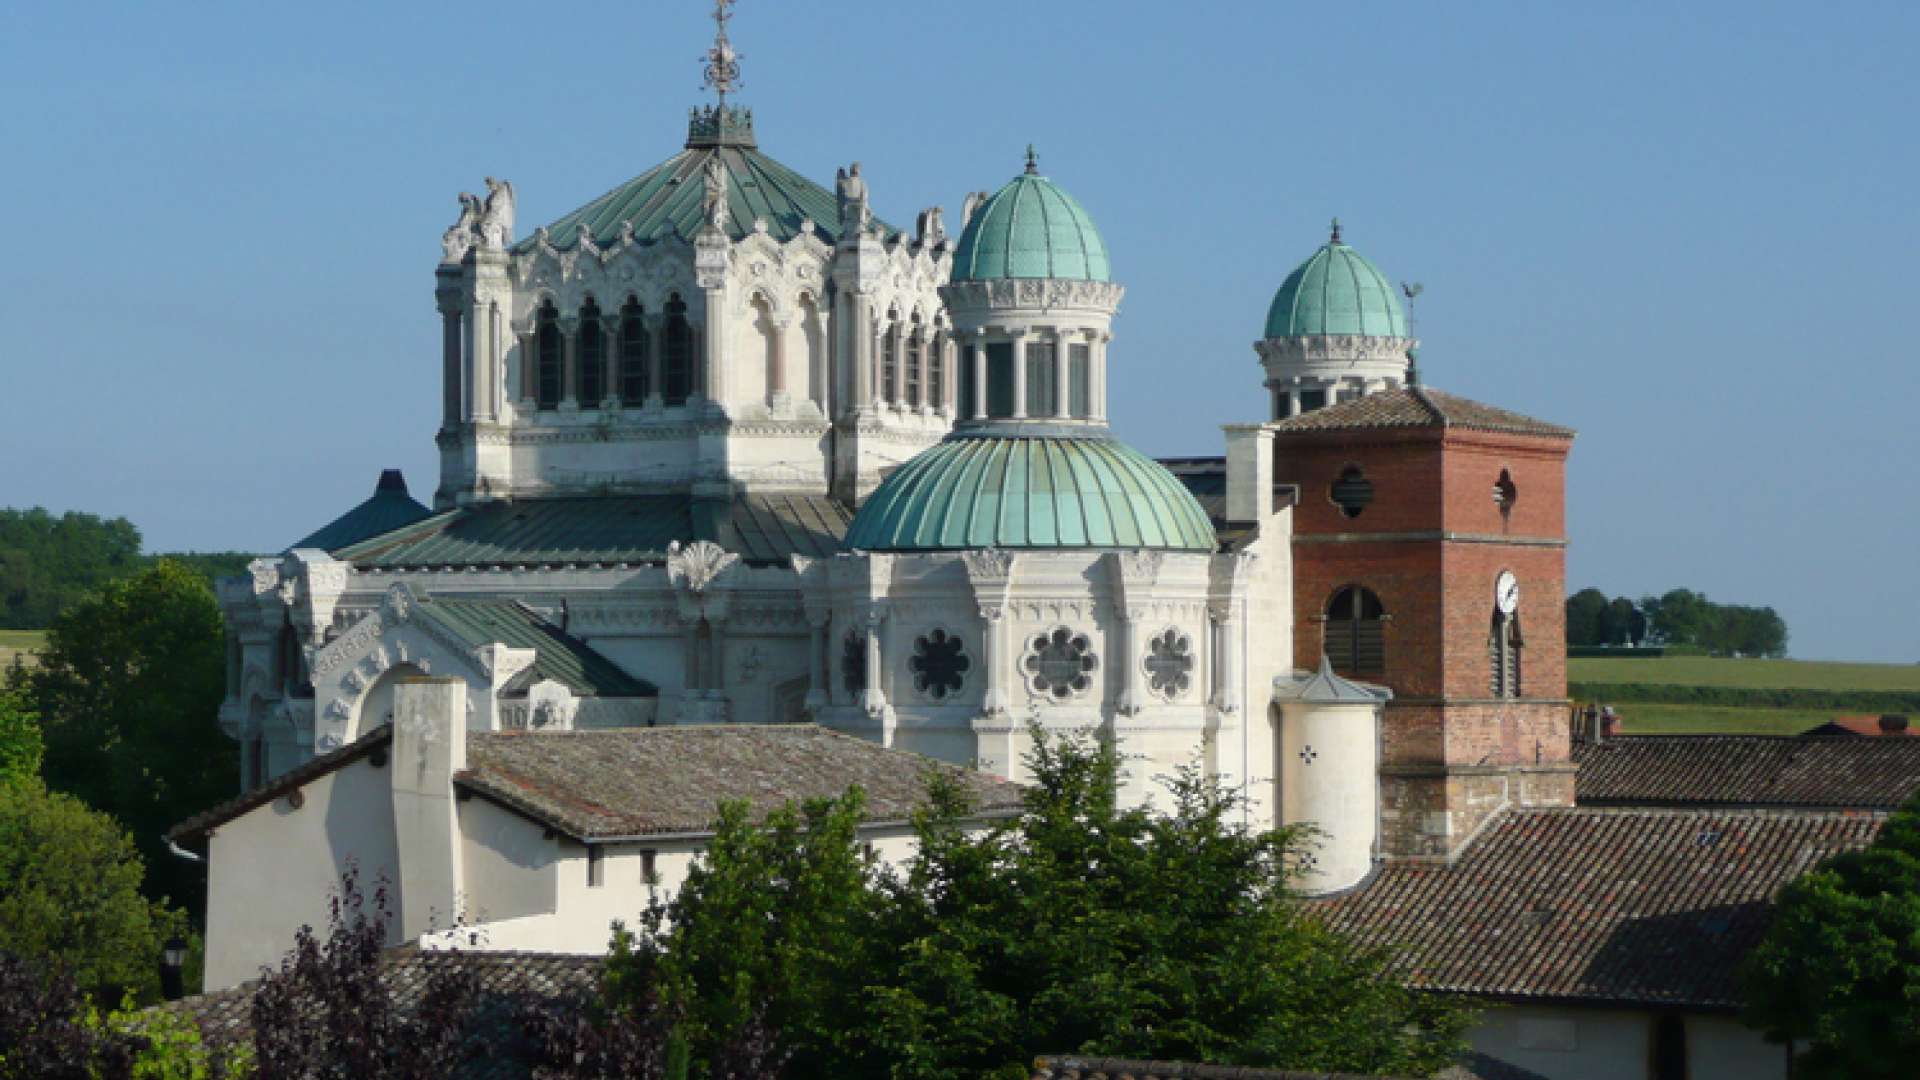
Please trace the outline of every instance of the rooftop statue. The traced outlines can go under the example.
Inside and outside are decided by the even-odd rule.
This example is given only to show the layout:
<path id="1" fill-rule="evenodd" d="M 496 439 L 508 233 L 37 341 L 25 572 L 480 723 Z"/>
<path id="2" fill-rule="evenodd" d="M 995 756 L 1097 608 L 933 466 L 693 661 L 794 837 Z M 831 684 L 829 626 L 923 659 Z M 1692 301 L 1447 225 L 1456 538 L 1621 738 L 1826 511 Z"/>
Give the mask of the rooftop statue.
<path id="1" fill-rule="evenodd" d="M 468 192 L 461 192 L 458 197 L 461 207 L 460 217 L 443 235 L 443 261 L 448 262 L 459 262 L 477 239 L 477 229 L 482 207 L 480 197 Z"/>
<path id="2" fill-rule="evenodd" d="M 483 243 L 490 248 L 502 248 L 511 242 L 513 235 L 515 194 L 511 182 L 488 177 L 484 180 L 488 188 L 477 229 Z"/>
<path id="3" fill-rule="evenodd" d="M 841 234 L 845 236 L 866 232 L 872 218 L 866 182 L 861 175 L 861 164 L 855 161 L 850 167 L 837 170 L 836 179 L 836 191 L 838 198 Z"/>

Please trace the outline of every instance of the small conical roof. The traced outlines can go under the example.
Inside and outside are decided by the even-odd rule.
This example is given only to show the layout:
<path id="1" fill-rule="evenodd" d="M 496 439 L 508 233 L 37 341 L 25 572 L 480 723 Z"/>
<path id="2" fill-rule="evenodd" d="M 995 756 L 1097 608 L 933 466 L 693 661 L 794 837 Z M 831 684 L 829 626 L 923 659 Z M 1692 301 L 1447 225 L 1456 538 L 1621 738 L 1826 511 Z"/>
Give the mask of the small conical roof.
<path id="1" fill-rule="evenodd" d="M 1319 669 L 1312 673 L 1295 672 L 1291 675 L 1275 678 L 1274 698 L 1281 701 L 1296 701 L 1308 704 L 1380 704 L 1392 698 L 1391 690 L 1345 679 L 1334 672 L 1328 658 L 1323 655 Z"/>
<path id="2" fill-rule="evenodd" d="M 414 523 L 433 515 L 430 509 L 411 497 L 401 471 L 396 468 L 382 471 L 373 496 L 321 528 L 289 546 L 288 550 L 317 549 L 331 552 L 361 541 Z"/>

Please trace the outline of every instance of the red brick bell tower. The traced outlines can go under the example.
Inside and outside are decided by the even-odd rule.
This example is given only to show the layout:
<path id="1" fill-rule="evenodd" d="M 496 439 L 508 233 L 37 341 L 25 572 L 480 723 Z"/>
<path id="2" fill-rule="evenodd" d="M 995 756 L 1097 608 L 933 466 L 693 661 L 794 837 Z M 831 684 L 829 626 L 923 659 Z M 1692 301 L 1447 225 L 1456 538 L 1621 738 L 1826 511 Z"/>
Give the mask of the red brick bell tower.
<path id="1" fill-rule="evenodd" d="M 1453 855 L 1491 814 L 1508 805 L 1571 805 L 1574 791 L 1566 695 L 1564 601 L 1564 477 L 1573 431 L 1414 384 L 1272 423 L 1276 481 L 1298 486 L 1293 539 L 1296 667 L 1312 670 L 1325 653 L 1342 675 L 1391 687 L 1381 747 L 1382 851 L 1392 858 Z"/>

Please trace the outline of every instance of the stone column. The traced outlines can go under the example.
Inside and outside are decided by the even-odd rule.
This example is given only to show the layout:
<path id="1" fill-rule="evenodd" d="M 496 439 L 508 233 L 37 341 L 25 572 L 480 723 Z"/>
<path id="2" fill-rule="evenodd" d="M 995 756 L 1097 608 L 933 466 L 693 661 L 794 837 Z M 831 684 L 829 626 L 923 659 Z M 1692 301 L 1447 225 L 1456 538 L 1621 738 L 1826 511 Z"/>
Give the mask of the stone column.
<path id="1" fill-rule="evenodd" d="M 581 361 L 578 348 L 578 337 L 583 321 L 577 318 L 562 321 L 560 326 L 563 345 L 562 378 L 562 392 L 560 406 L 564 411 L 578 408 L 579 372 Z"/>
<path id="2" fill-rule="evenodd" d="M 1020 328 L 1011 331 L 1013 346 L 1013 385 L 1012 416 L 1016 419 L 1024 419 L 1027 415 L 1027 396 L 1026 329 Z"/>
<path id="3" fill-rule="evenodd" d="M 854 389 L 852 406 L 855 411 L 864 412 L 871 410 L 874 395 L 875 357 L 873 328 L 865 293 L 853 292 L 847 295 L 851 316 L 849 334 L 853 348 Z"/>
<path id="4" fill-rule="evenodd" d="M 451 429 L 459 423 L 463 416 L 462 374 L 464 363 L 462 336 L 463 315 L 460 295 L 457 290 L 442 289 L 437 291 L 438 306 L 443 318 L 443 428 Z"/>
<path id="5" fill-rule="evenodd" d="M 617 311 L 602 322 L 603 362 L 604 373 L 602 380 L 603 400 L 619 401 L 621 394 L 619 352 L 620 342 L 619 338 L 620 320 Z"/>
<path id="6" fill-rule="evenodd" d="M 971 363 L 968 375 L 973 384 L 972 419 L 983 420 L 988 416 L 987 400 L 988 388 L 986 332 L 982 329 L 972 334 Z"/>
<path id="7" fill-rule="evenodd" d="M 699 640 L 699 631 L 700 619 L 696 617 L 686 620 L 684 627 L 684 696 L 689 699 L 697 698 L 701 687 L 701 648 Z"/>
<path id="8" fill-rule="evenodd" d="M 828 637 L 827 632 L 829 617 L 826 612 L 815 613 L 809 612 L 808 674 L 809 678 L 809 688 L 806 698 L 806 706 L 810 711 L 825 706 L 828 702 L 829 681 L 831 676 L 828 652 Z"/>
<path id="9" fill-rule="evenodd" d="M 1145 705 L 1145 697 L 1141 682 L 1141 665 L 1139 655 L 1138 626 L 1141 610 L 1131 605 L 1123 605 L 1120 611 L 1117 656 L 1123 667 L 1123 685 L 1116 711 L 1119 715 L 1130 716 L 1139 713 Z"/>
<path id="10" fill-rule="evenodd" d="M 664 401 L 664 357 L 666 345 L 667 318 L 664 312 L 644 315 L 644 328 L 649 344 L 647 356 L 648 372 L 648 387 L 647 404 L 657 405 Z"/>
<path id="11" fill-rule="evenodd" d="M 770 320 L 772 335 L 770 341 L 767 381 L 769 390 L 768 403 L 770 407 L 777 410 L 785 407 L 790 401 L 786 376 L 786 336 L 792 321 L 789 316 Z"/>
<path id="12" fill-rule="evenodd" d="M 1238 707 L 1238 695 L 1236 684 L 1235 643 L 1232 631 L 1232 608 L 1225 604 L 1209 604 L 1209 616 L 1213 632 L 1216 675 L 1213 704 L 1223 712 L 1232 712 Z"/>
<path id="13" fill-rule="evenodd" d="M 1104 421 L 1107 417 L 1107 380 L 1108 346 L 1112 336 L 1110 332 L 1100 332 L 1092 336 L 1090 355 L 1090 378 L 1091 388 L 1090 415 L 1093 420 Z"/>
<path id="14" fill-rule="evenodd" d="M 986 680 L 981 711 L 987 715 L 1000 715 L 1006 713 L 1008 705 L 1003 668 L 1003 629 L 1006 623 L 1004 605 L 980 605 L 979 612 L 983 624 L 982 639 L 982 657 Z"/>
<path id="15" fill-rule="evenodd" d="M 708 643 L 709 653 L 706 662 L 704 696 L 716 700 L 724 700 L 726 679 L 725 617 L 708 613 L 707 622 L 710 630 Z"/>
<path id="16" fill-rule="evenodd" d="M 523 407 L 529 411 L 534 410 L 538 392 L 538 365 L 535 347 L 536 335 L 531 331 L 518 334 L 521 375 L 521 398 Z"/>
<path id="17" fill-rule="evenodd" d="M 701 333 L 702 374 L 701 384 L 703 393 L 709 402 L 716 403 L 722 402 L 726 391 L 723 361 L 725 289 L 720 287 L 704 288 L 705 308 Z"/>
<path id="18" fill-rule="evenodd" d="M 865 642 L 866 655 L 864 687 L 858 703 L 870 717 L 878 718 L 885 712 L 887 703 L 882 686 L 884 666 L 881 632 L 885 617 L 885 610 L 876 604 L 868 609 L 865 616 Z"/>
<path id="19" fill-rule="evenodd" d="M 1055 364 L 1055 390 L 1056 398 L 1054 414 L 1057 419 L 1069 419 L 1071 415 L 1070 403 L 1071 341 L 1075 335 L 1074 331 L 1057 328 L 1054 332 Z"/>

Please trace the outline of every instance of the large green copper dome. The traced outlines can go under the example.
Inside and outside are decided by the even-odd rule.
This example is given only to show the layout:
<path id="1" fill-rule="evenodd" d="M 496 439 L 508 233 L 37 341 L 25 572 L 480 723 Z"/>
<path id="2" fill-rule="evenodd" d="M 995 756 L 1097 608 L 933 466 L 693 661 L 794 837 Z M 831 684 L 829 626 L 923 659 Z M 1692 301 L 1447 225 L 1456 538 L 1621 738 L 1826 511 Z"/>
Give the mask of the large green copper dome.
<path id="1" fill-rule="evenodd" d="M 1108 255 L 1102 238 L 1086 212 L 1074 198 L 1038 172 L 1030 150 L 1027 172 L 1013 179 L 977 208 L 967 223 L 956 248 L 951 281 L 972 281 L 1014 278 L 1047 278 L 1110 281 Z"/>
<path id="2" fill-rule="evenodd" d="M 1024 436 L 960 432 L 917 456 L 886 479 L 860 509 L 847 532 L 844 545 L 855 550 L 899 552 L 988 548 L 1035 549 L 1137 548 L 1205 552 L 1217 550 L 1214 529 L 1196 499 L 1165 467 L 1107 435 Z"/>
<path id="3" fill-rule="evenodd" d="M 1287 277 L 1271 303 L 1264 336 L 1268 338 L 1338 335 L 1409 337 L 1406 317 L 1396 288 L 1372 263 L 1341 241 L 1337 221 L 1331 239 Z"/>

